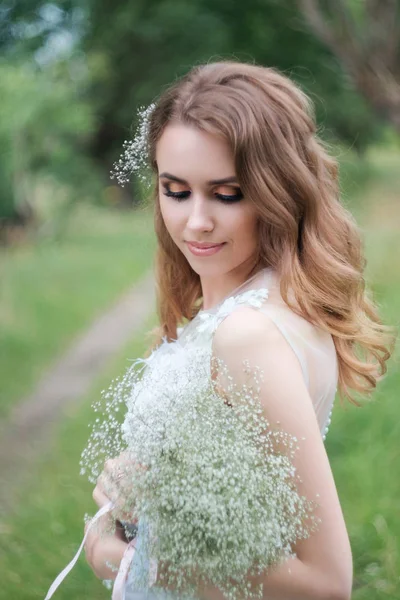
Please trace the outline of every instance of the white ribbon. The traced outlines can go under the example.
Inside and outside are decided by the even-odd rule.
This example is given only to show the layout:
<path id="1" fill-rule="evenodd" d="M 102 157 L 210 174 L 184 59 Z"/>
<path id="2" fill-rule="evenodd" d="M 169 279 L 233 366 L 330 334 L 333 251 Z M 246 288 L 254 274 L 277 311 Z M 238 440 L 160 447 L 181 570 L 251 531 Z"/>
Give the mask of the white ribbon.
<path id="1" fill-rule="evenodd" d="M 137 539 L 136 537 L 135 539 L 130 541 L 124 553 L 113 588 L 112 596 L 111 600 L 125 600 L 125 589 L 126 581 L 128 574 L 133 558 L 135 551 L 135 546 Z"/>
<path id="2" fill-rule="evenodd" d="M 80 546 L 74 557 L 71 561 L 56 578 L 50 587 L 44 600 L 50 600 L 56 590 L 75 565 L 83 549 L 86 539 L 91 528 L 98 520 L 102 516 L 113 509 L 114 503 L 110 501 L 100 509 L 91 520 Z M 134 545 L 132 540 L 125 551 L 123 559 L 120 566 L 121 572 L 117 576 L 118 584 L 116 592 L 120 594 L 122 599 L 124 596 L 125 581 L 134 552 Z M 113 599 L 120 597 L 113 594 Z"/>

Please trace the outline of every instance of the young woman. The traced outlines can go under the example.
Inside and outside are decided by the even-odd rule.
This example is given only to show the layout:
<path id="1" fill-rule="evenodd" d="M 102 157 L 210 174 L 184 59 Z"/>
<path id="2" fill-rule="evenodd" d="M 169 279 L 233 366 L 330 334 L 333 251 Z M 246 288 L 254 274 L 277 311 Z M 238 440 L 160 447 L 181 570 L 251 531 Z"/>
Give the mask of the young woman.
<path id="1" fill-rule="evenodd" d="M 352 587 L 352 556 L 344 519 L 324 444 L 336 391 L 355 402 L 351 390 L 368 395 L 385 373 L 394 339 L 388 327 L 382 324 L 373 301 L 366 295 L 363 271 L 365 265 L 358 228 L 339 200 L 337 164 L 318 140 L 310 101 L 290 79 L 270 68 L 228 61 L 197 66 L 162 94 L 151 113 L 148 134 L 149 160 L 156 179 L 154 197 L 155 229 L 158 240 L 156 270 L 160 326 L 155 356 L 178 339 L 184 348 L 205 348 L 223 360 L 240 383 L 244 358 L 260 366 L 265 375 L 260 398 L 270 420 L 303 441 L 296 463 L 304 495 L 319 497 L 318 515 L 322 521 L 318 531 L 296 545 L 296 558 L 284 562 L 262 578 L 265 597 L 271 600 L 349 600 Z M 98 578 L 113 579 L 116 575 L 105 563 L 119 565 L 128 543 L 121 533 L 106 537 L 90 531 L 85 546 L 88 561 Z M 99 506 L 124 494 L 122 483 L 111 475 L 119 459 L 108 462 L 92 495 Z M 218 589 L 210 587 L 198 591 L 201 598 L 211 600 L 224 598 Z M 254 294 L 266 291 L 259 301 L 253 303 Z M 204 322 L 212 325 L 205 336 Z M 128 586 L 126 599 L 134 597 Z M 104 528 L 111 517 L 104 516 Z"/>

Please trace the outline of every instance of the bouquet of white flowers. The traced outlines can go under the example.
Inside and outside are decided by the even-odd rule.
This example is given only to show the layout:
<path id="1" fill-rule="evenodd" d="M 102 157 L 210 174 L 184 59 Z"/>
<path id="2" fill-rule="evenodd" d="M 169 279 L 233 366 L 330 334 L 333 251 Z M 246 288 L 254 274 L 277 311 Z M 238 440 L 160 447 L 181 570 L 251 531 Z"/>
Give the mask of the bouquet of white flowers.
<path id="1" fill-rule="evenodd" d="M 82 472 L 89 471 L 90 481 L 95 482 L 103 467 L 104 461 L 124 452 L 133 459 L 126 461 L 125 481 L 130 491 L 120 512 L 132 522 L 145 518 L 153 534 L 146 539 L 148 557 L 163 565 L 164 584 L 182 596 L 194 597 L 199 584 L 207 583 L 218 587 L 229 599 L 262 597 L 262 585 L 251 591 L 248 578 L 260 574 L 293 554 L 292 547 L 299 539 L 306 538 L 317 528 L 318 520 L 313 513 L 316 503 L 300 495 L 297 488 L 298 476 L 293 465 L 293 457 L 299 447 L 297 438 L 270 426 L 260 403 L 260 385 L 263 375 L 259 368 L 243 363 L 246 384 L 236 385 L 224 364 L 219 359 L 206 360 L 197 352 L 187 352 L 184 361 L 174 361 L 168 369 L 154 368 L 149 360 L 145 370 L 137 368 L 139 360 L 128 370 L 123 379 L 113 383 L 103 394 L 106 405 L 106 418 L 97 417 L 87 446 L 82 455 Z M 127 411 L 122 425 L 119 416 L 126 403 Z M 210 372 L 220 374 L 218 389 Z M 100 415 L 100 402 L 96 409 Z M 138 582 L 141 588 L 147 584 Z"/>

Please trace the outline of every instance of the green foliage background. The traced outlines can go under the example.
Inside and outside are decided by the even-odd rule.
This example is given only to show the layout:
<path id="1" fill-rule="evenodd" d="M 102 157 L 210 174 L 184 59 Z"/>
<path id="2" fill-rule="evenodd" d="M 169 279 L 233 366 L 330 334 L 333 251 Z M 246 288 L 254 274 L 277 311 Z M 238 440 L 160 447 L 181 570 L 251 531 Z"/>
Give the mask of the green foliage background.
<path id="1" fill-rule="evenodd" d="M 138 106 L 150 103 L 166 85 L 196 64 L 221 59 L 236 59 L 277 67 L 295 79 L 314 100 L 321 135 L 328 139 L 341 141 L 361 154 L 382 135 L 382 124 L 363 98 L 356 92 L 334 56 L 310 34 L 293 1 L 249 0 L 245 3 L 229 0 L 131 0 L 99 3 L 89 0 L 48 3 L 4 0 L 2 11 L 0 78 L 1 105 L 5 118 L 1 120 L 0 139 L 2 146 L 0 205 L 0 218 L 7 219 L 37 215 L 31 180 L 49 173 L 59 182 L 67 183 L 72 202 L 83 196 L 102 197 L 98 187 L 107 185 L 109 169 L 118 156 L 122 141 L 127 137 Z M 121 200 L 132 201 L 132 189 L 121 193 Z"/>
<path id="2" fill-rule="evenodd" d="M 0 423 L 6 427 L 13 407 L 34 388 L 42 374 L 76 337 L 152 265 L 155 244 L 151 211 L 143 208 L 141 188 L 136 182 L 122 190 L 109 182 L 109 171 L 129 133 L 138 106 L 151 102 L 167 84 L 198 63 L 231 58 L 277 67 L 295 79 L 314 100 L 320 135 L 328 140 L 341 165 L 342 197 L 361 225 L 368 262 L 366 278 L 371 285 L 385 321 L 398 326 L 400 309 L 400 166 L 399 139 L 356 91 L 338 61 L 307 29 L 294 1 L 288 0 L 248 0 L 246 4 L 233 0 L 103 0 L 66 0 L 48 4 L 36 0 L 3 0 L 0 9 Z M 326 444 L 351 541 L 354 564 L 354 600 L 400 600 L 400 521 L 398 517 L 399 479 L 399 362 L 398 351 L 389 364 L 389 373 L 369 404 L 361 409 L 336 407 Z M 154 315 L 77 406 L 68 409 L 54 434 L 49 452 L 35 465 L 16 499 L 13 514 L 0 516 L 0 600 L 42 599 L 51 581 L 73 555 L 81 538 L 84 512 L 94 512 L 90 487 L 78 475 L 79 454 L 86 440 L 91 403 L 107 383 L 125 368 L 127 357 L 141 356 L 146 348 L 145 333 L 155 322 Z M 56 595 L 61 599 L 110 598 L 82 559 Z M 362 2 L 350 2 L 360 35 L 364 33 Z"/>

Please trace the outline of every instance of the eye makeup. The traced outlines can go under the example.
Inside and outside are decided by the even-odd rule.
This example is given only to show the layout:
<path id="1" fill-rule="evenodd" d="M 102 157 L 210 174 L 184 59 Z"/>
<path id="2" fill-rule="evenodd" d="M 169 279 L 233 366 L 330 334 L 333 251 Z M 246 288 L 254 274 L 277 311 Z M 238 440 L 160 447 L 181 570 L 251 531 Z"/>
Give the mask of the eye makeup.
<path id="1" fill-rule="evenodd" d="M 232 203 L 237 202 L 243 199 L 243 195 L 239 187 L 233 186 L 228 186 L 235 190 L 237 190 L 237 194 L 229 195 L 216 193 L 212 194 L 219 200 L 225 203 Z M 163 184 L 164 189 L 163 192 L 165 196 L 173 198 L 179 201 L 181 201 L 189 197 L 191 193 L 189 190 L 181 191 L 177 192 L 173 192 L 167 184 Z"/>

